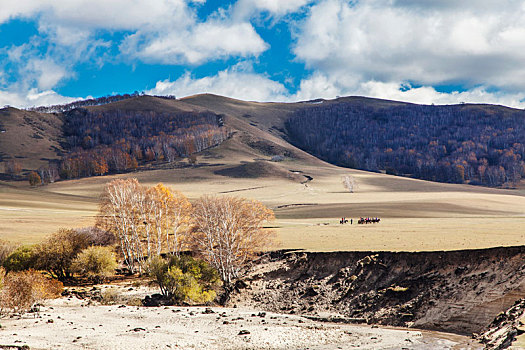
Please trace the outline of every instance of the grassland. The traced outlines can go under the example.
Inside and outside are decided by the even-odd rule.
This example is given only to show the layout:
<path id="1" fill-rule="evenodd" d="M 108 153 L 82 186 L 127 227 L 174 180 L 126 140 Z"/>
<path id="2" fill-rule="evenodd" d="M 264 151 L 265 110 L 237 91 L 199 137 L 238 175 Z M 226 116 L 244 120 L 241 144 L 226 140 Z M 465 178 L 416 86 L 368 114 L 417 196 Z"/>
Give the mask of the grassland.
<path id="1" fill-rule="evenodd" d="M 205 193 L 236 195 L 259 200 L 275 211 L 277 219 L 270 225 L 277 233 L 277 248 L 304 249 L 315 251 L 353 250 L 399 251 L 448 250 L 520 245 L 525 244 L 525 194 L 523 190 L 507 190 L 436 183 L 340 168 L 316 160 L 292 159 L 281 162 L 271 162 L 235 138 L 202 155 L 196 167 L 183 166 L 118 175 L 58 182 L 44 187 L 30 189 L 26 183 L 0 183 L 0 236 L 5 239 L 32 244 L 60 227 L 80 227 L 94 224 L 98 198 L 105 183 L 117 177 L 136 177 L 143 183 L 152 185 L 161 182 L 182 192 L 192 200 Z M 382 223 L 371 225 L 340 225 L 338 219 L 343 216 L 356 219 L 362 216 L 379 216 Z M 359 186 L 355 193 L 345 192 L 340 180 L 343 174 L 353 174 Z M 306 175 L 314 179 L 307 182 Z M 247 173 L 247 168 L 256 170 Z"/>

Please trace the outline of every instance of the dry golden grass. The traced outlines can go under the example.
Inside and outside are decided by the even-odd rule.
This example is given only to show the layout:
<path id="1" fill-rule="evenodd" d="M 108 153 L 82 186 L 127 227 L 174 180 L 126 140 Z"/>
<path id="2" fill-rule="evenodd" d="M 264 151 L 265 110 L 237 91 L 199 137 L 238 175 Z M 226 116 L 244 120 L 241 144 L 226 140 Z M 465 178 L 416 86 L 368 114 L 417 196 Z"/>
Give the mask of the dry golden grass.
<path id="1" fill-rule="evenodd" d="M 280 244 L 275 248 L 304 249 L 319 251 L 344 250 L 393 250 L 397 251 L 446 250 L 518 245 L 525 244 L 525 194 L 523 190 L 501 190 L 478 187 L 435 183 L 339 168 L 319 161 L 291 160 L 271 164 L 268 169 L 281 168 L 276 177 L 263 170 L 264 177 L 244 178 L 218 175 L 216 171 L 231 169 L 263 157 L 244 145 L 233 140 L 199 157 L 200 166 L 172 169 L 145 171 L 114 176 L 98 177 L 60 182 L 37 189 L 29 189 L 25 183 L 14 187 L 0 184 L 0 238 L 21 242 L 36 242 L 60 227 L 80 227 L 94 224 L 98 198 L 105 183 L 117 177 L 137 177 L 141 183 L 152 185 L 161 182 L 183 193 L 193 200 L 206 193 L 236 195 L 259 200 L 275 211 L 277 219 L 271 226 L 276 226 Z M 338 220 L 343 216 L 356 219 L 361 216 L 377 216 L 383 218 L 380 224 L 360 226 L 339 225 Z M 351 172 L 360 186 L 356 193 L 344 192 L 340 176 Z M 300 182 L 307 179 L 303 175 L 310 175 L 314 179 L 306 184 Z M 287 171 L 291 176 L 283 176 Z"/>
<path id="2" fill-rule="evenodd" d="M 305 220 L 281 221 L 282 228 L 278 229 L 280 247 L 286 249 L 295 249 L 299 247 L 311 251 L 340 251 L 344 250 L 367 251 L 420 251 L 453 250 L 486 248 L 498 246 L 513 246 L 525 244 L 525 217 L 461 217 L 459 218 L 400 218 L 384 219 L 380 224 L 358 225 L 340 225 L 337 220 L 327 220 L 320 223 L 315 220 Z"/>

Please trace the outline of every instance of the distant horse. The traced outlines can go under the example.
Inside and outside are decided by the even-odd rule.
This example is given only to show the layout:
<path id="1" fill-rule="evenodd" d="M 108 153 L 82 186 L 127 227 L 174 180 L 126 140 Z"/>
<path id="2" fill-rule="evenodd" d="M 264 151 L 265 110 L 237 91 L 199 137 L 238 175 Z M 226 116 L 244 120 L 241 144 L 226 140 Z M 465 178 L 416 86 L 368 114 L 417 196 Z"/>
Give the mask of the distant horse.
<path id="1" fill-rule="evenodd" d="M 368 218 L 361 218 L 358 220 L 358 224 L 364 224 L 375 223 L 379 223 L 381 219 L 377 218 L 370 218 L 366 217 Z"/>

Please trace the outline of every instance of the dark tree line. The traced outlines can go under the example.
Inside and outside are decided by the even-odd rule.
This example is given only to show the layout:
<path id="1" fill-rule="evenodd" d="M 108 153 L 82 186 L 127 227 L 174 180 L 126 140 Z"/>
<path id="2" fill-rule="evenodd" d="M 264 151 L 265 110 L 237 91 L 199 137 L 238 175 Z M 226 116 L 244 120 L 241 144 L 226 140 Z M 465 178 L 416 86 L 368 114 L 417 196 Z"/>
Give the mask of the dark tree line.
<path id="1" fill-rule="evenodd" d="M 320 106 L 298 111 L 286 122 L 286 128 L 293 143 L 320 158 L 339 165 L 371 171 L 385 171 L 389 173 L 442 182 L 481 184 L 491 186 L 514 185 L 525 176 L 525 112 L 502 107 L 481 105 L 427 106 L 410 104 L 375 107 L 370 104 L 355 102 Z"/>
<path id="2" fill-rule="evenodd" d="M 137 168 L 139 164 L 155 161 L 171 162 L 180 157 L 186 157 L 192 154 L 217 145 L 229 137 L 230 132 L 222 124 L 222 117 L 210 112 L 197 113 L 193 112 L 162 113 L 151 111 L 132 111 L 124 110 L 92 111 L 85 109 L 75 109 L 64 114 L 64 131 L 65 143 L 64 148 L 68 151 L 57 164 L 52 164 L 38 170 L 43 182 L 52 182 L 59 178 L 67 179 L 130 171 Z"/>

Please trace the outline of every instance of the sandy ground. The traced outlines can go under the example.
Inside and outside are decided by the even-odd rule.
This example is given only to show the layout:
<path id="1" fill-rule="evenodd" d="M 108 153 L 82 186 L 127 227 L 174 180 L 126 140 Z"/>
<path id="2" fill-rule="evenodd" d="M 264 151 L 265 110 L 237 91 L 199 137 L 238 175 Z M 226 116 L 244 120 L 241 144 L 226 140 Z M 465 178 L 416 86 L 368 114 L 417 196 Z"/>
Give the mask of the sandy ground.
<path id="1" fill-rule="evenodd" d="M 269 313 L 243 309 L 213 307 L 206 312 L 205 307 L 166 307 L 152 308 L 117 305 L 88 305 L 87 301 L 74 297 L 47 301 L 38 315 L 29 314 L 19 317 L 1 320 L 0 345 L 27 345 L 32 349 L 235 349 L 439 349 L 471 349 L 480 348 L 465 337 L 444 333 L 354 325 L 315 322 L 301 316 Z"/>

